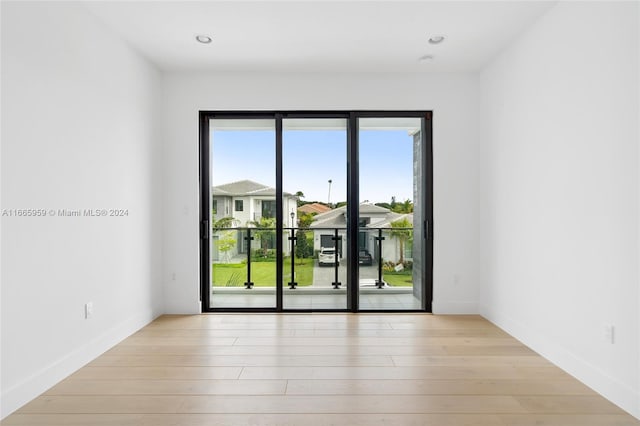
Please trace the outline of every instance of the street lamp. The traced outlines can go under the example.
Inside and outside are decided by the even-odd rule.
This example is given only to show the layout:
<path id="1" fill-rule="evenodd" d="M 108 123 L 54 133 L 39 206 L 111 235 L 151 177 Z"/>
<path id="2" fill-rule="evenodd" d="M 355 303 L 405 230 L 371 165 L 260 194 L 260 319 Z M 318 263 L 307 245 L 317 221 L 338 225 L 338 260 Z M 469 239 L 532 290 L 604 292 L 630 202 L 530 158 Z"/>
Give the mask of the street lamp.
<path id="1" fill-rule="evenodd" d="M 291 220 L 291 236 L 288 238 L 291 242 L 291 251 L 290 255 L 291 261 L 291 280 L 289 284 L 290 289 L 295 289 L 297 285 L 295 281 L 295 243 L 296 239 L 294 231 L 294 224 L 295 212 L 292 210 L 290 214 Z"/>
<path id="2" fill-rule="evenodd" d="M 329 206 L 331 204 L 330 201 L 331 189 L 332 179 L 329 179 L 328 182 L 329 186 L 328 193 L 328 202 Z"/>

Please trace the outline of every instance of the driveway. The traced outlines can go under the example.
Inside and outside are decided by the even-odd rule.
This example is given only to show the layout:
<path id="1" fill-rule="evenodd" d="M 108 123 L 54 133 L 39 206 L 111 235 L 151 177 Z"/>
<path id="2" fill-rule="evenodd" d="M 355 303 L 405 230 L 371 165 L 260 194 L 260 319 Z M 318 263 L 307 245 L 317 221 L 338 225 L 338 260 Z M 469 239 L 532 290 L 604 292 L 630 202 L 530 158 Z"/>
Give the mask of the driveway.
<path id="1" fill-rule="evenodd" d="M 317 266 L 317 259 L 313 271 L 313 287 L 332 288 L 332 284 L 335 279 L 335 266 Z M 359 270 L 360 279 L 377 279 L 378 271 L 376 262 L 372 266 L 361 266 Z M 341 288 L 345 288 L 347 280 L 346 263 L 342 262 L 338 268 L 338 279 L 342 284 Z"/>

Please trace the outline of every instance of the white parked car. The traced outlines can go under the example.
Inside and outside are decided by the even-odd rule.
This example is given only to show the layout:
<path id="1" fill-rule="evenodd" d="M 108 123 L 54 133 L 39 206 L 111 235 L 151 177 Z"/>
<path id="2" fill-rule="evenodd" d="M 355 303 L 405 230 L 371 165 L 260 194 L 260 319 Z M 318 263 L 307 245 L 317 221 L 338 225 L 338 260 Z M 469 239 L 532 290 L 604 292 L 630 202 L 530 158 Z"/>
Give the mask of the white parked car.
<path id="1" fill-rule="evenodd" d="M 320 251 L 318 255 L 318 262 L 319 266 L 328 265 L 335 265 L 336 261 L 339 265 L 339 260 L 337 260 L 335 248 L 329 248 L 321 247 Z"/>

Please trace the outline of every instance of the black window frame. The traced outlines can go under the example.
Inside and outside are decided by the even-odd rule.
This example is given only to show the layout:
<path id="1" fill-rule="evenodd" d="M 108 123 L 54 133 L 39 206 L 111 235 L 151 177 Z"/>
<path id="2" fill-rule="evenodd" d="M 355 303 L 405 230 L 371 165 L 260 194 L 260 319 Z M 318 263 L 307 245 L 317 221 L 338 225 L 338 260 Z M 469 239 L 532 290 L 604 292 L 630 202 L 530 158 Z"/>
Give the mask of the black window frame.
<path id="1" fill-rule="evenodd" d="M 343 118 L 347 120 L 347 157 L 348 215 L 353 218 L 357 218 L 359 213 L 358 120 L 364 118 L 418 117 L 422 122 L 421 136 L 423 175 L 422 189 L 424 219 L 422 225 L 424 264 L 422 278 L 422 307 L 418 310 L 363 310 L 358 307 L 359 287 L 352 285 L 347 295 L 347 311 L 356 312 L 403 313 L 420 312 L 431 313 L 433 298 L 433 236 L 434 232 L 433 213 L 433 110 L 371 111 L 358 110 L 348 111 L 228 111 L 200 110 L 199 115 L 199 136 L 200 244 L 200 297 L 203 312 L 249 312 L 253 311 L 266 312 L 292 311 L 283 307 L 283 287 L 282 283 L 283 243 L 282 232 L 276 232 L 277 267 L 276 290 L 276 306 L 272 308 L 212 308 L 210 302 L 211 271 L 210 262 L 209 228 L 211 215 L 210 204 L 210 120 L 218 118 L 233 119 L 274 119 L 276 124 L 276 231 L 284 228 L 282 205 L 283 198 L 282 183 L 282 120 L 288 118 Z M 355 267 L 350 268 L 347 279 L 353 282 L 358 282 L 358 266 L 359 249 L 358 244 L 348 244 L 347 259 L 354 259 Z M 358 241 L 359 228 L 357 223 L 347 223 L 347 237 L 352 241 Z M 340 309 L 328 310 L 338 312 L 346 310 Z"/>
<path id="2" fill-rule="evenodd" d="M 243 212 L 244 210 L 243 211 L 244 200 L 240 199 L 236 199 L 235 201 L 234 199 L 234 211 L 237 212 Z M 237 207 L 240 206 L 240 208 Z M 238 204 L 239 203 L 241 204 Z"/>

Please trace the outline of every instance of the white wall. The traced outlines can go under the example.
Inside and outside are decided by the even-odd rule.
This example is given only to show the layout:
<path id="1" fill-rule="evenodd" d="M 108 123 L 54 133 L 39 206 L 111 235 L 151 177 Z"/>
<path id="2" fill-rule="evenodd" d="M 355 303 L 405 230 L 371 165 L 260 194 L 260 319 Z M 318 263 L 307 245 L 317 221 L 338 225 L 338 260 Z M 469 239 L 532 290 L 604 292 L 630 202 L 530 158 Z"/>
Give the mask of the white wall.
<path id="1" fill-rule="evenodd" d="M 639 312 L 638 237 L 639 226 L 638 125 L 638 3 L 570 2 L 558 4 L 481 72 L 481 201 L 481 313 L 536 350 L 625 409 L 639 417 Z M 603 325 L 615 325 L 615 344 L 605 341 Z"/>
<path id="2" fill-rule="evenodd" d="M 154 318 L 162 310 L 163 290 L 160 284 L 161 219 L 159 168 L 160 156 L 156 115 L 161 75 L 77 4 L 2 3 L 2 209 L 128 209 L 129 217 L 103 218 L 78 217 L 2 218 L 2 306 L 1 329 L 2 356 L 1 413 L 3 417 Z M 84 320 L 84 302 L 94 303 L 94 319 Z"/>
<path id="3" fill-rule="evenodd" d="M 478 120 L 477 108 L 478 80 L 475 74 L 429 74 L 395 75 L 373 73 L 367 74 L 206 74 L 170 73 L 165 76 L 164 116 L 166 141 L 164 169 L 166 174 L 164 207 L 165 215 L 165 284 L 167 313 L 200 313 L 199 297 L 198 182 L 198 110 L 411 110 L 434 109 L 434 221 L 435 227 L 434 312 L 477 312 L 478 194 L 477 190 Z M 454 285 L 454 274 L 460 278 Z"/>

